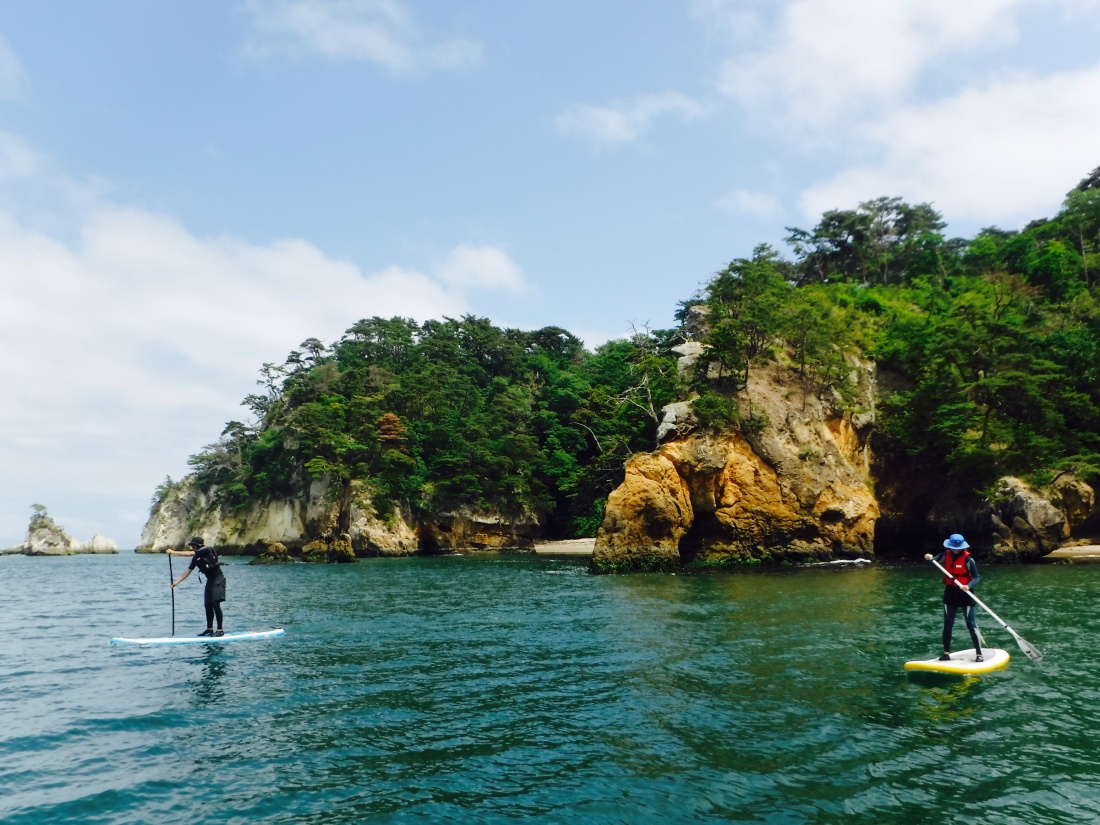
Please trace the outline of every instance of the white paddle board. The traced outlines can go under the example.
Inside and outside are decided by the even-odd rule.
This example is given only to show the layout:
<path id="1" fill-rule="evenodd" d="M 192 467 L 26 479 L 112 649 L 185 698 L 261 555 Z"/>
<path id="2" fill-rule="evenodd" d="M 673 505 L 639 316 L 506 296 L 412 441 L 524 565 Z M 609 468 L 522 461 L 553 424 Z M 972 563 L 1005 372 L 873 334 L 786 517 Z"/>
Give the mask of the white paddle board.
<path id="1" fill-rule="evenodd" d="M 227 642 L 242 641 L 262 639 L 284 635 L 284 628 L 276 628 L 268 631 L 234 633 L 221 636 L 180 636 L 149 638 L 126 638 L 118 637 L 110 639 L 110 644 L 151 645 L 212 644 L 219 644 Z"/>
<path id="2" fill-rule="evenodd" d="M 951 674 L 977 674 L 986 673 L 1006 667 L 1010 659 L 1008 652 L 1002 649 L 991 648 L 983 650 L 984 661 L 980 662 L 975 661 L 975 649 L 970 649 L 951 653 L 951 660 L 941 660 L 937 657 L 932 659 L 907 661 L 904 665 L 905 671 L 914 671 L 933 672 Z"/>

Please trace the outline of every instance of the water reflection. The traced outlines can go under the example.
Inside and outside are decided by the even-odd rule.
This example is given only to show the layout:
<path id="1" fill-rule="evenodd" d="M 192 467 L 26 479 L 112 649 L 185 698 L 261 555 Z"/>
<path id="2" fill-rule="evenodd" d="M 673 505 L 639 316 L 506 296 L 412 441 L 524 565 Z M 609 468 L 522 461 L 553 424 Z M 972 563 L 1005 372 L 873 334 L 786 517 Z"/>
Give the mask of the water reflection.
<path id="1" fill-rule="evenodd" d="M 982 683 L 982 677 L 975 675 L 959 676 L 946 676 L 932 673 L 922 674 L 913 673 L 910 678 L 922 686 L 920 698 L 917 704 L 916 715 L 918 719 L 938 724 L 951 724 L 959 722 L 976 713 L 980 707 L 978 697 Z"/>
<path id="2" fill-rule="evenodd" d="M 205 707 L 220 704 L 225 697 L 225 688 L 222 682 L 226 672 L 227 665 L 226 654 L 220 645 L 209 645 L 201 658 L 202 672 L 194 687 L 193 703 L 195 707 Z"/>

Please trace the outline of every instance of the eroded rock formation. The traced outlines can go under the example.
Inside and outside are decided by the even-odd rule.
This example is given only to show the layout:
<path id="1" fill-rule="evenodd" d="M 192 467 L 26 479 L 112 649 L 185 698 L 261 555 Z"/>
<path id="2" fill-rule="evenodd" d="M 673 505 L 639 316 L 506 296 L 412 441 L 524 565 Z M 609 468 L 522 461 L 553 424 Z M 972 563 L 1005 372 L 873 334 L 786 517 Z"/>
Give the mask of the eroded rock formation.
<path id="1" fill-rule="evenodd" d="M 702 567 L 794 559 L 871 556 L 878 506 L 870 487 L 867 437 L 874 420 L 874 366 L 851 362 L 859 398 L 843 406 L 839 397 L 818 398 L 792 369 L 775 364 L 751 371 L 747 387 L 736 395 L 742 424 L 715 431 L 702 430 L 684 402 L 668 406 L 660 431 L 663 442 L 654 452 L 636 456 L 627 463 L 624 482 L 609 498 L 593 556 L 594 571 L 665 569 L 683 565 Z"/>
<path id="2" fill-rule="evenodd" d="M 291 563 L 292 559 L 286 546 L 281 543 L 268 539 L 261 539 L 259 543 L 261 548 L 259 553 L 250 562 L 250 564 L 257 565 L 270 565 Z"/>

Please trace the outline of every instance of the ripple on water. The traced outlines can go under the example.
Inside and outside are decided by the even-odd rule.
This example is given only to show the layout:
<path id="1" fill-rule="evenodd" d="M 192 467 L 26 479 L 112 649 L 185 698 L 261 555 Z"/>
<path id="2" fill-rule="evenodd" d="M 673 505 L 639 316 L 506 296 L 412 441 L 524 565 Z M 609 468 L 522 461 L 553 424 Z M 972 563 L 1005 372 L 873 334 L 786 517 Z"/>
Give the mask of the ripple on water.
<path id="1" fill-rule="evenodd" d="M 922 570 L 876 566 L 702 576 L 591 577 L 584 560 L 522 557 L 372 560 L 351 566 L 248 567 L 229 559 L 229 627 L 286 627 L 282 639 L 210 648 L 110 648 L 111 635 L 165 635 L 172 621 L 164 558 L 124 555 L 53 560 L 0 557 L 0 575 L 17 577 L 0 620 L 4 682 L 0 697 L 0 818 L 6 823 L 86 823 L 510 821 L 522 816 L 560 822 L 756 821 L 782 823 L 934 821 L 938 822 L 1065 823 L 1100 819 L 1100 785 L 1095 778 L 1098 662 L 1080 652 L 1098 620 L 1080 606 L 1096 602 L 1100 569 L 994 568 L 985 576 L 986 599 L 1048 655 L 1038 667 L 1016 652 L 1007 671 L 967 680 L 909 678 L 899 669 L 903 660 L 933 652 L 938 641 L 938 585 Z M 191 632 L 202 623 L 201 585 L 176 591 L 176 632 Z M 990 621 L 984 624 L 990 643 L 1013 645 Z"/>

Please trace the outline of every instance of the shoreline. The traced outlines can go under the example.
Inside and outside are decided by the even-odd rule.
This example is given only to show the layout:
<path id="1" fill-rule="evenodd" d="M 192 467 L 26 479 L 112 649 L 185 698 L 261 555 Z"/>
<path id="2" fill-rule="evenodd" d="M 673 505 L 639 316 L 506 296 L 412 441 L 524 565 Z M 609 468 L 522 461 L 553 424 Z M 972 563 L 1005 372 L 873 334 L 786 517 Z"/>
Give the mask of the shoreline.
<path id="1" fill-rule="evenodd" d="M 1061 547 L 1043 556 L 1038 560 L 1042 562 L 1084 562 L 1095 563 L 1100 562 L 1100 545 L 1096 544 L 1068 546 Z"/>
<path id="2" fill-rule="evenodd" d="M 556 555 L 592 555 L 594 550 L 595 538 L 582 538 L 582 539 L 536 542 L 534 548 L 535 554 Z"/>

